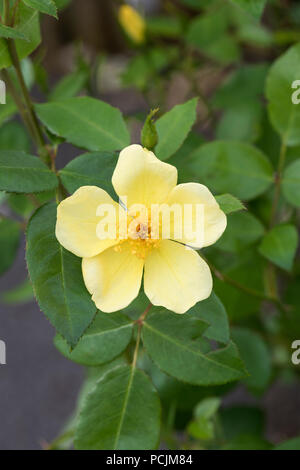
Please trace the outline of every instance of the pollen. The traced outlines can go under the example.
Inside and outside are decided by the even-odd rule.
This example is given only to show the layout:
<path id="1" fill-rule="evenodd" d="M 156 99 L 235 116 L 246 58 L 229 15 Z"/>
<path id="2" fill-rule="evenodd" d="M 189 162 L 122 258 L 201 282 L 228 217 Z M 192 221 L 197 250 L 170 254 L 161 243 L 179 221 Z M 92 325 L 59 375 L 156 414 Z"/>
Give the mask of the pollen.
<path id="1" fill-rule="evenodd" d="M 131 248 L 131 253 L 141 259 L 145 259 L 149 253 L 153 248 L 158 248 L 160 243 L 160 240 L 154 240 L 150 238 L 141 238 L 137 239 L 129 239 L 129 241 Z"/>
<path id="2" fill-rule="evenodd" d="M 126 241 L 130 242 L 129 243 L 132 255 L 136 256 L 140 259 L 145 259 L 151 250 L 155 248 L 158 248 L 160 244 L 160 240 L 156 238 L 152 238 L 152 234 L 150 220 L 149 223 L 137 222 L 133 227 L 129 225 L 128 228 L 128 239 L 120 240 L 119 244 L 114 247 L 114 251 L 118 252 L 122 252 L 123 248 L 122 244 Z M 132 222 L 132 219 L 129 220 Z"/>

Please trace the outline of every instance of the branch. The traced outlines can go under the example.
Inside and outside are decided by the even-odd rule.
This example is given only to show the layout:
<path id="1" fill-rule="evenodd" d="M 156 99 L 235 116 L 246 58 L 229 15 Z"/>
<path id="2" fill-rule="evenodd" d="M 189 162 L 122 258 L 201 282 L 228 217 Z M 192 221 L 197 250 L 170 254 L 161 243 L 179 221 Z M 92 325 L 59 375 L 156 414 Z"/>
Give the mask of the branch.
<path id="1" fill-rule="evenodd" d="M 227 283 L 249 295 L 258 298 L 262 300 L 268 301 L 276 305 L 281 311 L 285 312 L 288 310 L 288 306 L 283 305 L 277 297 L 272 295 L 268 295 L 256 290 L 243 285 L 239 283 L 225 274 L 220 272 L 218 269 L 207 260 L 206 260 L 210 268 L 215 275 L 219 279 L 223 282 Z"/>
<path id="2" fill-rule="evenodd" d="M 132 367 L 135 368 L 137 360 L 139 347 L 141 336 L 141 332 L 143 324 L 143 322 L 145 319 L 149 311 L 152 307 L 152 304 L 150 303 L 145 310 L 141 315 L 136 322 L 138 325 L 137 339 L 133 357 Z"/>

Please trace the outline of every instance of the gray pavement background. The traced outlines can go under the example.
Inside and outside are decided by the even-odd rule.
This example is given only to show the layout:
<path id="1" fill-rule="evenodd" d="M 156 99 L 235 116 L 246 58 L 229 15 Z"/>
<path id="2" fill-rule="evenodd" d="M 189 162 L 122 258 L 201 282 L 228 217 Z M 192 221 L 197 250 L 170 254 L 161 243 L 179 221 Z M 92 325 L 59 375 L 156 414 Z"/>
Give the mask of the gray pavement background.
<path id="1" fill-rule="evenodd" d="M 57 436 L 65 422 L 71 414 L 74 408 L 77 396 L 84 373 L 83 368 L 64 358 L 53 345 L 54 329 L 39 308 L 35 300 L 22 305 L 10 306 L 3 304 L 0 299 L 0 338 L 6 342 L 7 365 L 0 365 L 0 449 L 8 450 L 13 449 L 41 449 L 43 444 L 51 441 Z M 3 291 L 10 289 L 26 279 L 27 273 L 25 258 L 25 236 L 20 245 L 17 259 L 9 271 L 0 277 L 0 298 Z M 69 145 L 62 145 L 58 159 L 60 169 L 80 152 Z"/>
<path id="2" fill-rule="evenodd" d="M 72 412 L 83 375 L 81 367 L 72 363 L 61 356 L 53 345 L 54 330 L 40 310 L 35 301 L 19 306 L 9 306 L 0 304 L 0 338 L 6 342 L 7 365 L 0 365 L 0 449 L 36 449 L 41 448 L 43 442 L 50 442 L 55 438 L 64 422 Z M 1 280 L 1 291 L 24 279 L 26 275 L 24 256 L 24 246 L 21 246 L 18 258 L 14 266 Z"/>

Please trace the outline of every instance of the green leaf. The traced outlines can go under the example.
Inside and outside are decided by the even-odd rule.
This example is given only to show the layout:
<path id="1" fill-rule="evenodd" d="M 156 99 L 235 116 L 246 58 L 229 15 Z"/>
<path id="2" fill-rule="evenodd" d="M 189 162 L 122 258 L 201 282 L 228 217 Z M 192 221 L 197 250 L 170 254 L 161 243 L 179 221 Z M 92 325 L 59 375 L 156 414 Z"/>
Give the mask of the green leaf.
<path id="1" fill-rule="evenodd" d="M 235 213 L 228 217 L 228 222 L 227 227 L 222 237 L 214 246 L 228 252 L 239 252 L 260 239 L 265 233 L 264 227 L 260 221 L 255 216 L 248 212 L 242 212 L 238 213 Z"/>
<path id="2" fill-rule="evenodd" d="M 243 200 L 249 200 L 254 198 L 266 191 L 272 182 L 273 170 L 271 164 L 262 152 L 249 144 L 232 141 L 216 141 L 202 145 L 193 153 L 189 167 L 200 181 L 206 185 L 214 192 L 219 193 L 228 192 Z"/>
<path id="3" fill-rule="evenodd" d="M 30 54 L 37 48 L 41 41 L 40 31 L 39 16 L 39 12 L 28 7 L 21 1 L 18 13 L 14 30 L 18 33 L 21 34 L 27 38 L 27 41 L 17 38 L 15 42 L 19 59 L 22 59 Z M 0 39 L 0 69 L 9 67 L 12 64 L 6 41 L 5 39 Z M 1 14 L 3 14 L 3 1 L 2 4 L 2 9 Z"/>
<path id="4" fill-rule="evenodd" d="M 291 308 L 288 314 L 280 317 L 280 331 L 282 335 L 292 341 L 296 338 L 300 338 L 300 324 L 299 320 L 300 304 L 300 298 L 299 294 L 300 290 L 300 276 L 295 279 L 291 279 L 288 283 L 287 288 L 284 294 L 283 300 L 285 304 L 291 306 Z M 289 357 L 288 358 L 285 363 L 290 362 L 290 353 L 288 349 L 284 347 L 285 354 Z"/>
<path id="5" fill-rule="evenodd" d="M 300 107 L 292 102 L 292 96 L 295 91 L 292 87 L 293 82 L 299 79 L 300 71 L 300 42 L 292 47 L 274 62 L 269 72 L 266 84 L 266 96 L 268 100 L 268 109 L 271 122 L 274 127 L 281 136 L 286 145 L 291 146 L 296 146 L 300 144 L 300 136 L 299 132 L 300 120 Z"/>
<path id="6" fill-rule="evenodd" d="M 159 440 L 160 418 L 160 407 L 158 395 L 149 379 L 141 370 L 128 366 L 123 366 L 115 369 L 104 375 L 97 383 L 95 387 L 87 397 L 82 407 L 75 436 L 75 448 L 82 450 L 86 449 L 93 450 L 137 450 L 156 449 Z"/>
<path id="7" fill-rule="evenodd" d="M 207 6 L 209 6 L 211 2 L 211 0 L 180 0 L 181 3 L 193 9 L 200 10 L 201 10 Z"/>
<path id="8" fill-rule="evenodd" d="M 266 4 L 266 0 L 230 0 L 234 3 L 243 9 L 258 20 L 259 20 L 262 14 Z"/>
<path id="9" fill-rule="evenodd" d="M 96 312 L 96 307 L 84 285 L 81 268 L 81 259 L 66 251 L 58 242 L 55 236 L 56 213 L 57 207 L 53 202 L 45 205 L 38 209 L 30 220 L 27 229 L 27 239 L 26 260 L 35 295 L 42 310 L 59 333 L 64 337 L 71 347 L 75 347 L 78 341 L 92 321 Z"/>
<path id="10" fill-rule="evenodd" d="M 237 34 L 237 39 L 242 42 L 258 47 L 265 48 L 272 46 L 273 42 L 273 36 L 272 32 L 259 23 L 245 23 L 239 26 L 239 30 Z"/>
<path id="11" fill-rule="evenodd" d="M 227 110 L 225 112 L 217 125 L 216 134 L 216 138 L 220 140 L 237 140 L 249 142 L 255 142 L 260 136 L 262 129 L 263 105 L 257 101 L 252 102 L 247 102 L 234 106 Z"/>
<path id="12" fill-rule="evenodd" d="M 121 366 L 127 366 L 128 362 L 125 354 L 124 354 L 105 364 L 94 367 L 86 367 L 86 378 L 81 388 L 77 402 L 76 417 L 76 422 L 78 416 L 79 418 L 80 411 L 88 395 L 95 387 L 97 382 L 104 377 L 105 374 Z"/>
<path id="13" fill-rule="evenodd" d="M 33 213 L 36 209 L 36 206 L 33 201 L 32 198 L 30 198 L 25 194 L 7 193 L 7 202 L 9 206 L 13 211 L 15 213 L 22 216 L 24 219 L 28 219 Z"/>
<path id="14" fill-rule="evenodd" d="M 204 333 L 206 338 L 221 342 L 227 344 L 230 340 L 229 325 L 226 311 L 222 303 L 218 297 L 213 292 L 209 298 L 203 301 L 197 303 L 193 308 L 189 310 L 188 314 L 200 319 L 206 322 L 210 325 Z"/>
<path id="15" fill-rule="evenodd" d="M 221 447 L 221 450 L 270 450 L 272 447 L 270 443 L 264 439 L 255 435 L 246 434 L 248 435 L 241 435 Z"/>
<path id="16" fill-rule="evenodd" d="M 224 81 L 213 97 L 212 102 L 216 108 L 223 108 L 229 110 L 233 107 L 238 107 L 243 103 L 247 104 L 257 102 L 260 96 L 263 95 L 266 76 L 269 67 L 265 64 L 252 64 L 240 67 L 229 75 Z"/>
<path id="17" fill-rule="evenodd" d="M 109 371 L 119 366 L 127 365 L 126 359 L 122 356 L 119 357 L 110 362 L 100 366 L 86 368 L 86 377 L 80 389 L 76 403 L 76 407 L 72 415 L 63 428 L 60 434 L 51 445 L 51 450 L 70 450 L 74 448 L 74 439 L 76 427 L 82 405 L 86 400 L 87 397 L 94 388 L 100 378 Z"/>
<path id="18" fill-rule="evenodd" d="M 201 135 L 191 132 L 186 139 L 183 144 L 177 152 L 169 159 L 168 163 L 169 163 L 181 169 L 180 170 L 178 176 L 179 183 L 189 182 L 194 180 L 194 172 L 190 171 L 187 164 L 192 156 L 194 150 L 195 150 L 201 145 L 205 142 L 205 141 Z"/>
<path id="19" fill-rule="evenodd" d="M 266 234 L 261 243 L 258 251 L 265 257 L 276 265 L 288 271 L 292 269 L 294 259 L 298 244 L 298 233 L 296 228 L 292 225 L 287 224 L 283 224 L 275 227 Z"/>
<path id="20" fill-rule="evenodd" d="M 128 131 L 120 111 L 106 103 L 96 99 L 88 97 L 76 97 L 57 102 L 45 103 L 36 105 L 36 110 L 39 117 L 45 126 L 54 134 L 64 138 L 69 142 L 82 148 L 85 148 L 92 151 L 113 150 L 121 149 L 129 145 L 130 139 Z"/>
<path id="21" fill-rule="evenodd" d="M 150 358 L 142 349 L 139 354 L 139 367 L 143 369 L 150 377 L 154 385 L 158 392 L 164 408 L 168 412 L 174 410 L 174 404 L 179 412 L 188 413 L 184 419 L 184 424 L 194 408 L 200 400 L 213 394 L 220 395 L 226 391 L 229 391 L 233 386 L 233 384 L 227 384 L 222 386 L 208 387 L 200 387 L 196 385 L 191 385 L 178 380 L 164 373 Z"/>
<path id="22" fill-rule="evenodd" d="M 160 71 L 168 66 L 169 62 L 174 61 L 174 55 L 176 58 L 178 51 L 173 48 L 164 49 L 157 47 L 147 48 L 147 49 L 144 53 L 140 53 L 134 56 L 129 62 L 126 68 L 122 74 L 122 81 L 124 85 L 130 86 L 134 86 L 143 91 L 149 88 L 153 83 L 157 83 L 160 76 Z"/>
<path id="23" fill-rule="evenodd" d="M 277 167 L 278 163 L 278 155 L 281 144 L 281 140 L 279 135 L 274 129 L 269 119 L 268 114 L 266 108 L 263 114 L 261 135 L 255 145 L 262 150 L 264 154 L 268 156 L 272 164 Z M 289 147 L 288 151 L 295 149 L 294 147 Z M 268 222 L 270 214 L 265 221 Z"/>
<path id="24" fill-rule="evenodd" d="M 27 278 L 26 280 L 21 283 L 15 287 L 7 291 L 2 293 L 1 297 L 1 301 L 2 301 L 6 304 L 11 304 L 15 305 L 18 304 L 22 304 L 26 302 L 31 301 L 34 297 L 33 291 L 31 283 Z"/>
<path id="25" fill-rule="evenodd" d="M 263 295 L 264 291 L 263 267 L 264 267 L 263 259 L 250 247 L 239 252 L 233 265 L 229 265 L 228 261 L 225 257 L 223 252 L 219 252 L 223 265 L 219 269 L 227 276 L 235 282 L 247 289 L 253 290 Z M 230 320 L 238 320 L 252 314 L 256 314 L 262 301 L 261 299 L 245 292 L 238 288 L 215 277 L 214 282 L 214 290 L 221 299 L 225 307 Z"/>
<path id="26" fill-rule="evenodd" d="M 45 203 L 55 199 L 55 191 L 46 191 L 44 192 L 35 194 L 35 198 L 29 197 L 25 194 L 21 194 L 11 193 L 7 194 L 7 202 L 10 208 L 17 214 L 21 216 L 26 219 L 30 219 L 29 218 L 37 208 L 37 202 L 41 205 Z"/>
<path id="27" fill-rule="evenodd" d="M 300 436 L 298 436 L 283 442 L 274 447 L 274 450 L 300 450 Z"/>
<path id="28" fill-rule="evenodd" d="M 73 0 L 55 0 L 56 5 L 58 9 L 63 9 L 67 7 L 71 2 Z"/>
<path id="29" fill-rule="evenodd" d="M 24 3 L 28 6 L 43 13 L 53 16 L 57 19 L 57 8 L 55 3 L 54 0 L 24 0 Z"/>
<path id="30" fill-rule="evenodd" d="M 51 190 L 56 188 L 58 184 L 57 176 L 40 160 L 36 157 L 32 156 L 20 151 L 2 150 L 0 153 L 0 189 L 8 192 L 23 193 L 31 193 Z"/>
<path id="31" fill-rule="evenodd" d="M 194 339 L 189 331 L 185 331 L 188 327 L 193 331 L 193 325 L 189 323 L 195 319 L 187 314 L 178 316 L 165 310 L 149 313 L 143 327 L 143 341 L 147 352 L 152 359 L 163 371 L 179 380 L 193 384 L 202 385 L 211 385 L 220 384 L 239 379 L 245 375 L 245 370 L 242 362 L 233 343 L 229 343 L 225 348 L 220 349 L 209 352 L 203 351 L 203 344 L 198 338 Z"/>
<path id="32" fill-rule="evenodd" d="M 17 112 L 17 108 L 15 104 L 15 103 L 10 95 L 11 94 L 6 94 L 6 104 L 0 106 L 0 124 L 4 123 L 10 118 Z M 0 42 L 1 44 L 1 39 Z"/>
<path id="33" fill-rule="evenodd" d="M 190 435 L 196 439 L 205 440 L 211 440 L 214 436 L 215 428 L 215 424 L 213 418 L 217 411 L 221 403 L 220 399 L 216 397 L 209 397 L 204 399 L 198 403 L 194 411 L 194 420 L 189 423 L 187 430 Z"/>
<path id="34" fill-rule="evenodd" d="M 241 201 L 235 197 L 230 194 L 225 194 L 217 196 L 216 195 L 216 199 L 221 209 L 225 214 L 229 214 L 235 212 L 245 209 L 245 207 Z"/>
<path id="35" fill-rule="evenodd" d="M 26 85 L 29 90 L 32 88 L 35 82 L 35 77 L 34 66 L 30 58 L 26 57 L 22 59 L 20 63 L 23 76 Z M 11 67 L 8 71 L 10 77 L 13 81 L 17 89 L 21 92 L 21 87 L 17 77 L 17 73 L 15 69 Z"/>
<path id="36" fill-rule="evenodd" d="M 186 37 L 186 41 L 190 44 L 206 52 L 208 47 L 216 41 L 223 38 L 226 32 L 228 24 L 228 20 L 227 15 L 224 14 L 224 7 L 220 6 L 220 8 L 212 13 L 207 14 L 198 16 L 190 22 L 189 28 Z"/>
<path id="37" fill-rule="evenodd" d="M 139 294 L 126 308 L 122 309 L 122 313 L 134 320 L 136 320 L 140 317 L 141 313 L 145 311 L 145 310 L 149 304 L 149 300 L 147 296 L 145 294 L 143 289 L 141 289 Z"/>
<path id="38" fill-rule="evenodd" d="M 196 97 L 184 103 L 176 106 L 156 121 L 156 127 L 158 135 L 158 144 L 155 151 L 156 155 L 162 160 L 166 160 L 174 154 L 180 147 L 183 143 L 195 122 L 196 120 L 196 109 L 198 101 Z"/>
<path id="39" fill-rule="evenodd" d="M 57 335 L 54 342 L 56 346 L 62 354 L 72 361 L 77 362 L 84 365 L 93 366 L 99 365 L 110 361 L 123 352 L 131 341 L 133 322 L 123 314 L 117 313 L 106 314 L 98 311 L 94 320 L 80 340 L 75 348 L 71 351 L 67 344 L 61 336 Z"/>
<path id="40" fill-rule="evenodd" d="M 237 108 L 242 104 L 251 104 L 254 102 L 258 102 L 258 99 L 263 95 L 266 76 L 267 75 L 268 67 L 264 64 L 253 64 L 240 67 L 229 75 L 224 81 L 213 97 L 212 104 L 217 108 L 225 109 L 229 111 L 232 107 Z"/>
<path id="41" fill-rule="evenodd" d="M 0 125 L 6 121 L 13 116 L 17 112 L 17 108 L 15 103 L 10 93 L 6 93 L 6 103 L 4 106 L 0 106 Z M 31 62 L 29 58 L 25 57 L 21 62 L 21 68 L 26 85 L 29 89 L 32 87 L 34 80 L 33 68 Z M 20 87 L 17 80 L 16 73 L 14 69 L 11 68 L 7 70 L 10 77 L 13 81 L 17 89 L 20 89 Z M 24 151 L 26 147 L 19 149 Z M 1 49 L 1 40 L 0 38 L 0 51 Z M 1 67 L 1 56 L 0 58 L 0 69 Z M 16 121 L 15 124 L 20 124 Z M 4 138 L 3 145 L 5 142 Z"/>
<path id="42" fill-rule="evenodd" d="M 28 40 L 27 39 L 22 32 L 18 31 L 18 30 L 11 27 L 0 24 L 0 37 L 7 38 L 26 40 Z"/>
<path id="43" fill-rule="evenodd" d="M 225 437 L 227 440 L 231 440 L 241 435 L 256 435 L 260 437 L 263 435 L 264 427 L 264 415 L 261 409 L 251 406 L 241 406 L 237 405 L 229 407 L 223 408 L 220 411 L 221 424 L 224 431 Z"/>
<path id="44" fill-rule="evenodd" d="M 204 54 L 208 57 L 218 62 L 223 65 L 227 65 L 233 62 L 237 62 L 240 58 L 241 54 L 240 48 L 235 38 L 230 35 L 225 33 L 223 37 L 217 40 L 212 43 L 207 47 L 203 49 Z"/>
<path id="45" fill-rule="evenodd" d="M 204 15 L 200 15 L 190 22 L 189 28 L 186 35 L 186 42 L 191 45 L 201 50 L 201 52 L 207 56 L 224 64 L 230 63 L 237 60 L 239 58 L 240 52 L 237 42 L 227 33 L 228 25 L 228 9 L 226 4 L 222 4 L 218 9 Z"/>
<path id="46" fill-rule="evenodd" d="M 3 124 L 0 129 L 0 150 L 17 150 L 22 151 L 29 152 L 31 147 L 31 142 L 27 132 L 22 124 L 17 121 L 10 121 Z"/>
<path id="47" fill-rule="evenodd" d="M 110 152 L 95 152 L 93 153 L 86 153 L 74 159 L 62 169 L 59 173 L 62 181 L 69 193 L 74 193 L 80 186 L 87 185 L 98 186 L 107 191 L 111 196 L 115 196 L 111 181 L 113 172 L 117 162 L 117 154 Z"/>
<path id="48" fill-rule="evenodd" d="M 0 191 L 0 206 L 5 202 L 7 198 L 7 194 L 3 191 Z"/>
<path id="49" fill-rule="evenodd" d="M 154 117 L 157 112 L 158 112 L 159 108 L 155 108 L 157 109 L 152 109 L 147 116 L 142 129 L 141 131 L 141 135 L 140 142 L 141 140 L 141 145 L 147 149 L 152 150 L 154 149 L 157 144 L 158 140 L 158 136 L 156 128 L 154 121 Z"/>
<path id="50" fill-rule="evenodd" d="M 88 69 L 81 69 L 66 76 L 60 81 L 58 83 L 52 91 L 49 97 L 49 101 L 57 101 L 74 97 L 84 88 L 88 80 L 89 74 Z"/>
<path id="51" fill-rule="evenodd" d="M 296 207 L 300 207 L 300 158 L 289 165 L 284 172 L 282 183 L 282 188 L 283 194 L 286 200 L 292 205 Z"/>
<path id="52" fill-rule="evenodd" d="M 205 419 L 211 418 L 215 415 L 219 408 L 221 403 L 221 400 L 217 397 L 210 397 L 205 399 L 204 399 L 200 402 L 198 404 L 195 409 L 194 413 L 196 418 L 207 418 Z"/>
<path id="53" fill-rule="evenodd" d="M 244 360 L 247 370 L 249 373 L 249 377 L 244 378 L 243 381 L 251 390 L 258 391 L 263 391 L 268 385 L 271 375 L 271 355 L 265 343 L 259 335 L 246 328 L 240 328 L 234 327 L 232 330 L 232 337 L 238 348 L 242 358 Z"/>
<path id="54" fill-rule="evenodd" d="M 182 29 L 180 20 L 176 17 L 166 16 L 157 16 L 155 17 L 151 17 L 147 19 L 147 31 L 153 36 L 160 36 L 170 38 L 177 38 L 180 34 Z"/>
<path id="55" fill-rule="evenodd" d="M 207 441 L 213 439 L 214 435 L 214 424 L 213 420 L 203 418 L 199 418 L 192 421 L 188 424 L 187 429 L 188 434 L 194 438 L 194 439 Z"/>
<path id="56" fill-rule="evenodd" d="M 8 219 L 0 218 L 0 274 L 2 274 L 10 268 L 14 261 L 16 256 L 20 240 L 21 233 L 19 224 L 12 220 Z"/>

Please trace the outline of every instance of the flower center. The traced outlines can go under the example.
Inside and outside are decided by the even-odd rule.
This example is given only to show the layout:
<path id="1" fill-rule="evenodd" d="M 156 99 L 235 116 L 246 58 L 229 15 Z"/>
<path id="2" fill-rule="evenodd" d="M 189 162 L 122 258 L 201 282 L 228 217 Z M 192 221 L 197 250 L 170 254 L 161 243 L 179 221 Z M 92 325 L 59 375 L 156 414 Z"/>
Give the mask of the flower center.
<path id="1" fill-rule="evenodd" d="M 151 227 L 147 227 L 149 226 L 146 224 L 140 223 L 135 227 L 135 231 L 134 229 L 131 231 L 133 235 L 133 236 L 129 238 L 132 238 L 146 240 L 146 239 L 151 238 Z"/>
<path id="2" fill-rule="evenodd" d="M 126 240 L 122 240 L 118 245 L 114 247 L 115 251 L 122 252 L 122 244 L 126 241 L 130 243 L 131 253 L 141 259 L 145 259 L 146 257 L 153 248 L 157 248 L 161 241 L 157 238 L 152 238 L 151 225 L 151 219 L 147 222 L 136 220 L 138 219 L 129 219 L 128 224 L 128 239 Z"/>

